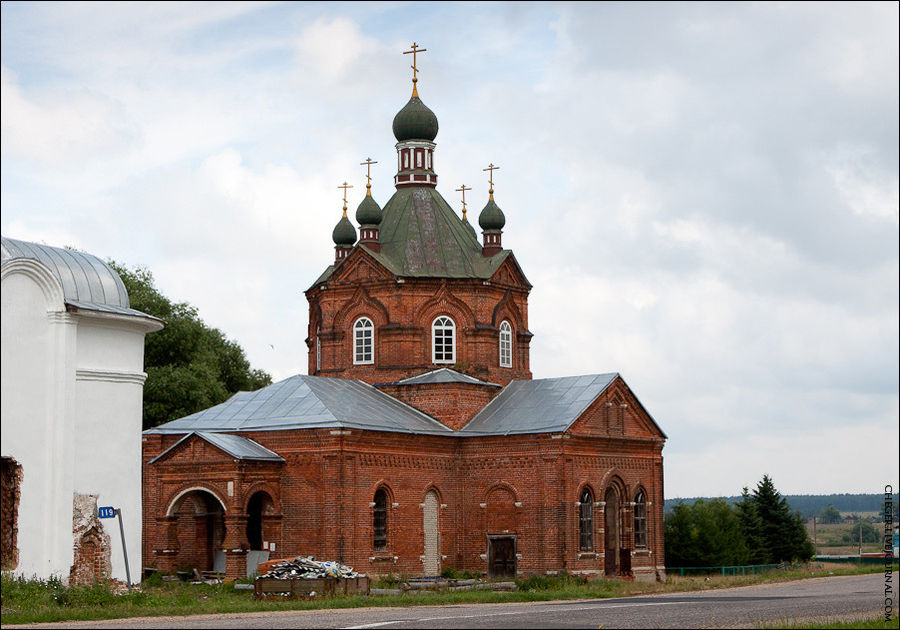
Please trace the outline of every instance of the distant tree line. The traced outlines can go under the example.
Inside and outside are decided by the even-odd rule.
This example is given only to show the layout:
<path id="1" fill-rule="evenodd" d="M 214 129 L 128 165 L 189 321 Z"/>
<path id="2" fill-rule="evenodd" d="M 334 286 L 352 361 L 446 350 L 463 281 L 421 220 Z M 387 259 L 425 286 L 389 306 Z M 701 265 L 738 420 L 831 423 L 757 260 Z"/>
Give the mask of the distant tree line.
<path id="1" fill-rule="evenodd" d="M 884 494 L 843 494 L 811 495 L 782 495 L 793 510 L 799 511 L 804 517 L 809 518 L 815 515 L 819 515 L 822 509 L 831 505 L 840 513 L 881 512 L 883 508 Z M 675 507 L 678 503 L 691 504 L 700 499 L 707 500 L 711 497 L 692 497 L 690 498 L 680 498 L 666 499 L 664 508 L 667 513 Z M 730 505 L 734 505 L 742 500 L 742 496 L 735 496 L 722 497 L 720 498 Z M 898 504 L 898 494 L 894 493 L 893 497 L 894 515 L 894 521 L 897 522 Z"/>
<path id="2" fill-rule="evenodd" d="M 777 490 L 768 475 L 764 475 L 751 494 L 745 487 L 740 500 L 731 505 L 724 499 L 698 499 L 690 503 L 677 503 L 665 517 L 665 535 L 666 565 L 670 567 L 727 566 L 759 564 L 773 564 L 785 561 L 807 561 L 813 556 L 814 548 L 808 537 L 802 516 L 793 510 Z"/>
<path id="3" fill-rule="evenodd" d="M 131 307 L 165 321 L 163 330 L 146 335 L 144 365 L 148 376 L 143 390 L 143 428 L 148 429 L 168 421 L 194 413 L 223 402 L 239 391 L 251 391 L 272 383 L 271 377 L 263 371 L 251 368 L 243 350 L 237 343 L 226 338 L 220 330 L 208 327 L 200 318 L 196 308 L 187 303 L 174 303 L 156 289 L 151 272 L 143 267 L 130 268 L 109 260 L 110 266 L 119 274 L 127 290 Z"/>

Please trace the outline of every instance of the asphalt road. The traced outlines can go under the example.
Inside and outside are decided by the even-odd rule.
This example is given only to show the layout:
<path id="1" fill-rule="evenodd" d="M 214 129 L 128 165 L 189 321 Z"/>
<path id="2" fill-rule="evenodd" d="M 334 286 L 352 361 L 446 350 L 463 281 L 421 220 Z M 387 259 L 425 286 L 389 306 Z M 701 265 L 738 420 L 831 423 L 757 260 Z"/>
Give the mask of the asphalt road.
<path id="1" fill-rule="evenodd" d="M 698 628 L 755 627 L 758 622 L 777 623 L 790 619 L 843 618 L 883 614 L 884 575 L 872 575 L 820 578 L 693 593 L 675 593 L 627 598 L 529 603 L 432 606 L 277 612 L 179 617 L 147 617 L 106 621 L 74 622 L 28 626 L 60 628 L 242 628 L 385 628 L 592 628 Z"/>

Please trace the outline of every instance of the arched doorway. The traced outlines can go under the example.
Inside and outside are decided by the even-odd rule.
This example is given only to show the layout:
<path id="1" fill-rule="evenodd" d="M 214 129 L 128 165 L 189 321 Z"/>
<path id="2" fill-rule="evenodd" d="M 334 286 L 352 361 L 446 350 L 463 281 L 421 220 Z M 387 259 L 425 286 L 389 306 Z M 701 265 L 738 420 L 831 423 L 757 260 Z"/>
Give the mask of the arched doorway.
<path id="1" fill-rule="evenodd" d="M 223 546 L 225 535 L 225 526 L 224 522 L 225 510 L 220 500 L 210 492 L 199 488 L 188 491 L 176 498 L 169 510 L 168 514 L 175 522 L 179 546 L 177 567 L 196 569 L 200 571 L 225 571 Z"/>
<path id="2" fill-rule="evenodd" d="M 440 563 L 441 565 L 439 534 L 439 500 L 436 492 L 432 490 L 425 494 L 423 509 L 424 554 L 424 575 L 427 577 L 440 575 Z"/>
<path id="3" fill-rule="evenodd" d="M 607 490 L 605 496 L 605 519 L 604 528 L 605 548 L 604 562 L 605 574 L 608 576 L 619 574 L 619 542 L 620 538 L 619 531 L 619 509 L 620 503 L 618 491 L 615 486 L 610 486 Z"/>
<path id="4" fill-rule="evenodd" d="M 273 499 L 266 491 L 258 491 L 251 496 L 247 506 L 247 518 L 246 535 L 251 551 L 268 550 L 264 543 L 270 543 L 270 538 L 264 524 L 264 516 L 273 514 L 275 510 Z"/>

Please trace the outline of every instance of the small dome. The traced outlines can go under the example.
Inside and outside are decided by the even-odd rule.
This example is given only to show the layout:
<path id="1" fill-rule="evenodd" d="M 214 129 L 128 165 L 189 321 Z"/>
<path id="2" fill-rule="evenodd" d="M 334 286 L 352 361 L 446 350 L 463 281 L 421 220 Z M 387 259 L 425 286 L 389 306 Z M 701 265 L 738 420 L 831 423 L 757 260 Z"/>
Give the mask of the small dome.
<path id="1" fill-rule="evenodd" d="M 505 224 L 505 217 L 503 213 L 491 197 L 479 216 L 479 225 L 484 230 L 501 230 Z"/>
<path id="2" fill-rule="evenodd" d="M 393 121 L 393 133 L 399 142 L 410 140 L 422 140 L 433 141 L 438 132 L 438 122 L 435 115 L 417 96 L 413 96 L 409 101 L 396 115 Z"/>
<path id="3" fill-rule="evenodd" d="M 347 217 L 344 215 L 334 228 L 332 237 L 335 245 L 351 246 L 355 244 L 357 237 L 355 228 Z"/>
<path id="4" fill-rule="evenodd" d="M 355 216 L 357 222 L 361 225 L 379 225 L 382 218 L 382 210 L 372 196 L 367 194 L 358 207 Z"/>

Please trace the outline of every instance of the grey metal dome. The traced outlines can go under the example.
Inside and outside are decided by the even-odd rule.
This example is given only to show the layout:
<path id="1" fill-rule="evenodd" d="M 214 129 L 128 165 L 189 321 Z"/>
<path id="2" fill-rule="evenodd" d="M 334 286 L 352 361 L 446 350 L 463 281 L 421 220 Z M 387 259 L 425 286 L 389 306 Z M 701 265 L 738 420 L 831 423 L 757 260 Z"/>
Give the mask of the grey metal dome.
<path id="1" fill-rule="evenodd" d="M 106 263 L 97 257 L 88 253 L 60 248 L 41 244 L 2 237 L 0 244 L 2 252 L 2 263 L 16 259 L 33 259 L 44 265 L 60 282 L 66 303 L 79 308 L 142 317 L 156 320 L 156 318 L 131 308 L 126 288 L 118 274 Z"/>

